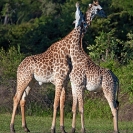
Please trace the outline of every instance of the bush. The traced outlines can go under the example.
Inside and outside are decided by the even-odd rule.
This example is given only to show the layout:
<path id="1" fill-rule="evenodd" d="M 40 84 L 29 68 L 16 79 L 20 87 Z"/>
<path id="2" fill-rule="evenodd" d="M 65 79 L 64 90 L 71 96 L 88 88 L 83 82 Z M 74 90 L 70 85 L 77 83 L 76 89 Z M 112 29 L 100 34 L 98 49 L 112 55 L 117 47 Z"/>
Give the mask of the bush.
<path id="1" fill-rule="evenodd" d="M 89 99 L 85 101 L 84 108 L 85 112 L 84 110 L 85 114 L 85 118 L 86 117 L 89 119 L 101 118 L 105 119 L 103 118 L 111 119 L 111 113 L 112 115 L 111 110 L 107 101 L 103 101 L 104 97 L 103 99 L 97 98 L 94 99 Z"/>
<path id="2" fill-rule="evenodd" d="M 0 78 L 4 80 L 5 79 L 9 79 L 7 80 L 11 79 L 15 79 L 16 78 L 16 74 L 17 68 L 20 63 L 24 57 L 24 55 L 20 53 L 20 47 L 18 46 L 17 50 L 14 46 L 12 47 L 11 47 L 7 50 L 9 51 L 6 51 L 2 48 L 1 47 L 0 54 Z"/>

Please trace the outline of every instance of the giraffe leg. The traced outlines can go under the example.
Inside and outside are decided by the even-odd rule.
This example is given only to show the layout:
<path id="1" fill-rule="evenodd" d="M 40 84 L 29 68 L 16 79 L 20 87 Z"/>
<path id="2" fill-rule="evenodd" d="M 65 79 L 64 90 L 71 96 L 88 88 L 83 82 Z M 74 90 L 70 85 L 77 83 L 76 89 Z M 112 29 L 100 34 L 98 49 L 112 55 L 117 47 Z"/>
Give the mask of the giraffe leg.
<path id="1" fill-rule="evenodd" d="M 18 106 L 19 98 L 17 98 L 16 94 L 13 99 L 14 103 L 13 106 L 13 110 L 12 117 L 10 125 L 10 133 L 15 133 L 14 125 L 14 121 L 17 107 Z"/>
<path id="2" fill-rule="evenodd" d="M 59 105 L 60 99 L 61 94 L 62 86 L 60 86 L 60 85 L 56 87 L 55 95 L 54 104 L 53 108 L 54 106 L 53 117 L 51 129 L 51 133 L 55 133 L 55 129 L 56 119 L 57 109 Z"/>
<path id="3" fill-rule="evenodd" d="M 13 102 L 13 111 L 10 125 L 10 133 L 15 133 L 14 124 L 14 123 L 16 112 L 18 105 L 19 102 L 22 94 L 24 92 L 22 91 L 18 93 L 17 91 L 13 99 L 14 104 Z"/>
<path id="4" fill-rule="evenodd" d="M 81 128 L 82 126 L 81 131 L 83 133 L 85 133 L 84 120 L 84 113 L 83 100 L 83 89 L 79 88 L 77 92 L 78 94 L 78 99 L 79 107 L 79 111 L 81 114 Z"/>
<path id="5" fill-rule="evenodd" d="M 72 122 L 72 128 L 71 133 L 75 133 L 75 129 L 76 121 L 76 115 L 77 103 L 77 99 L 76 90 L 75 92 L 72 86 L 72 90 L 73 100 L 72 111 L 73 115 Z"/>
<path id="6" fill-rule="evenodd" d="M 22 120 L 22 126 L 25 132 L 30 132 L 30 131 L 27 126 L 25 116 L 25 106 L 26 100 L 26 96 L 28 96 L 30 89 L 29 85 L 25 90 L 22 96 L 20 103 L 21 108 Z"/>
<path id="7" fill-rule="evenodd" d="M 114 133 L 119 133 L 118 126 L 118 109 L 116 107 L 114 110 L 113 108 L 112 115 L 113 113 L 113 117 L 114 129 Z"/>
<path id="8" fill-rule="evenodd" d="M 61 133 L 66 133 L 65 129 L 64 128 L 64 110 L 65 96 L 65 89 L 63 88 L 61 93 L 60 102 L 60 125 Z"/>
<path id="9" fill-rule="evenodd" d="M 118 126 L 118 108 L 117 107 L 113 107 L 112 105 L 114 104 L 113 102 L 111 106 L 110 106 L 111 108 L 112 113 L 113 117 L 114 129 L 114 133 L 119 133 Z M 110 104 L 111 104 L 111 103 L 110 102 Z"/>
<path id="10" fill-rule="evenodd" d="M 16 112 L 18 105 L 21 99 L 22 95 L 23 94 L 25 89 L 31 80 L 33 78 L 31 77 L 26 78 L 29 79 L 22 82 L 21 79 L 22 78 L 17 78 L 17 86 L 16 93 L 13 99 L 13 109 L 12 116 L 10 124 L 10 133 L 15 133 L 14 124 Z M 19 74 L 18 77 L 20 76 Z"/>
<path id="11" fill-rule="evenodd" d="M 115 93 L 108 94 L 104 93 L 105 97 L 107 100 L 111 109 L 111 110 L 113 117 L 114 129 L 114 133 L 119 133 L 118 126 L 118 101 L 115 100 L 115 96 L 114 95 Z"/>

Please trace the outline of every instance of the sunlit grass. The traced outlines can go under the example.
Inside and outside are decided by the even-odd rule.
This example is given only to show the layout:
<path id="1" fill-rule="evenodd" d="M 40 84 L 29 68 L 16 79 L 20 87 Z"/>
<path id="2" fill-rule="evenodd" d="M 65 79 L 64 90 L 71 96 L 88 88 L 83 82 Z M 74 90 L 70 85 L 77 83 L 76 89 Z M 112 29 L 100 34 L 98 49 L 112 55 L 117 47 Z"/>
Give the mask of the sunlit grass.
<path id="1" fill-rule="evenodd" d="M 27 116 L 27 123 L 29 130 L 30 128 L 31 133 L 49 133 L 52 131 L 50 131 L 52 119 L 53 118 L 49 116 L 45 117 L 29 116 Z M 90 119 L 85 118 L 85 121 L 86 133 L 112 133 L 113 129 L 113 124 L 111 120 L 93 119 L 92 120 Z M 0 133 L 9 133 L 9 128 L 11 116 L 11 114 L 0 114 Z M 119 122 L 119 125 L 120 133 L 132 133 L 133 131 L 133 122 Z M 15 124 L 16 133 L 24 133 L 23 129 L 21 127 L 21 117 L 20 115 L 16 115 Z M 71 131 L 71 123 L 72 119 L 65 118 L 65 128 L 68 133 Z M 76 120 L 76 133 L 80 133 L 81 126 L 80 121 L 79 115 Z M 59 118 L 58 116 L 57 120 L 56 129 L 56 133 L 60 133 Z"/>

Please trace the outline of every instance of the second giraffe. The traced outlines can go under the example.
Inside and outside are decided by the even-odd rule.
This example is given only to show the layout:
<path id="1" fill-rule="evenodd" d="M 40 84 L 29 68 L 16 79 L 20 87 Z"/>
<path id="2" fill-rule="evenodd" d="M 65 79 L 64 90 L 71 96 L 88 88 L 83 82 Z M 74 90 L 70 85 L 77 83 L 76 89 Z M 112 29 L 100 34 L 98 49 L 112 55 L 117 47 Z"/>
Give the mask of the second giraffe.
<path id="1" fill-rule="evenodd" d="M 72 89 L 73 100 L 72 113 L 73 111 L 72 129 L 71 133 L 75 133 L 76 112 L 77 104 L 78 102 L 79 107 L 79 111 L 81 114 L 81 124 L 82 130 L 81 128 L 82 133 L 85 133 L 84 120 L 84 110 L 83 106 L 84 104 L 83 99 L 84 89 L 88 89 L 87 90 L 96 92 L 102 90 L 104 94 L 104 95 L 108 102 L 112 112 L 114 125 L 114 133 L 119 133 L 118 126 L 118 107 L 119 103 L 118 100 L 119 84 L 119 80 L 111 70 L 104 68 L 102 68 L 94 63 L 84 51 L 82 48 L 82 36 L 84 35 L 84 31 L 86 31 L 86 25 L 84 28 L 84 26 L 81 22 L 81 25 L 77 27 L 75 27 L 75 32 L 74 30 L 75 35 L 73 35 L 73 39 L 71 40 L 74 40 L 70 46 L 70 51 L 72 66 L 72 70 L 70 74 L 70 78 Z"/>

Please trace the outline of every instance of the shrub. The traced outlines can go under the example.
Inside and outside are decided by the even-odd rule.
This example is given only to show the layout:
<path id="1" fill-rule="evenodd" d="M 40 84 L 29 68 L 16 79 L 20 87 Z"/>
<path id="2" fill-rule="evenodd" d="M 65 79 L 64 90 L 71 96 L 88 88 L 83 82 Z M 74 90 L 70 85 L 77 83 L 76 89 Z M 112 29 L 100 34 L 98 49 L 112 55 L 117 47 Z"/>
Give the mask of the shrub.
<path id="1" fill-rule="evenodd" d="M 22 60 L 24 57 L 24 55 L 20 53 L 20 47 L 18 46 L 17 50 L 14 46 L 12 47 L 11 47 L 7 50 L 9 51 L 6 51 L 2 48 L 1 47 L 0 54 L 0 75 L 1 79 L 12 79 L 16 78 L 16 74 L 17 68 L 19 64 Z"/>

